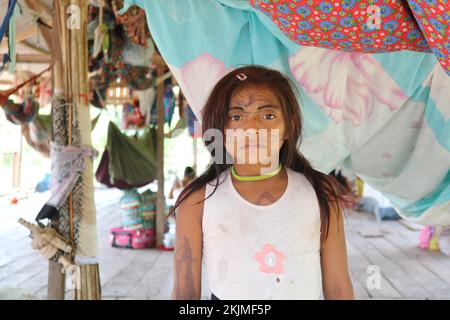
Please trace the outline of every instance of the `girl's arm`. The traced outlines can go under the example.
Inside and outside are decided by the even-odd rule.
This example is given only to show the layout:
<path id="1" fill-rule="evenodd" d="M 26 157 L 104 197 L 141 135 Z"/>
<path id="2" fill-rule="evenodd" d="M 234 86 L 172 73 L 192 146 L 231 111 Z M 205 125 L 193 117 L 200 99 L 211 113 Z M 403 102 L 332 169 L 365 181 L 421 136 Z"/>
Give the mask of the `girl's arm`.
<path id="1" fill-rule="evenodd" d="M 333 208 L 331 212 L 328 236 L 322 245 L 321 251 L 322 278 L 324 298 L 328 300 L 331 299 L 354 299 L 354 295 L 352 283 L 349 274 L 347 260 L 347 254 L 344 231 L 343 219 L 343 215 L 340 209 L 334 204 L 330 204 Z"/>
<path id="2" fill-rule="evenodd" d="M 176 236 L 174 254 L 174 284 L 172 296 L 173 299 L 189 300 L 200 299 L 201 295 L 202 247 L 202 229 L 203 201 L 198 204 L 195 203 L 204 199 L 205 187 L 193 193 L 178 207 L 176 217 Z"/>

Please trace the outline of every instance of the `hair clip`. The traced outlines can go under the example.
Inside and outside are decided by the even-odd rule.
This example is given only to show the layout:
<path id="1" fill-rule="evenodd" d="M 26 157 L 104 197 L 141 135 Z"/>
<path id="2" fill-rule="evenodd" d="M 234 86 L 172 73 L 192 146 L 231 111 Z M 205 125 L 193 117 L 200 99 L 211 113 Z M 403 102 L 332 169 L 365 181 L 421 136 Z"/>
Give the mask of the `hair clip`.
<path id="1" fill-rule="evenodd" d="M 235 76 L 241 81 L 245 81 L 247 78 L 246 74 L 242 73 L 239 73 Z"/>

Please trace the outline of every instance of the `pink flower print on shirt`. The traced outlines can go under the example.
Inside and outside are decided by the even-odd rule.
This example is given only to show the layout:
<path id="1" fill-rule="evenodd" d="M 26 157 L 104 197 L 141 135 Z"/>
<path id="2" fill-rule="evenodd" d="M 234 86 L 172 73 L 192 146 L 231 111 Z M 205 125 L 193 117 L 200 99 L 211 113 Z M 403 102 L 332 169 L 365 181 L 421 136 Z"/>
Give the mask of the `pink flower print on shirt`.
<path id="1" fill-rule="evenodd" d="M 254 258 L 259 264 L 259 271 L 266 273 L 271 273 L 280 274 L 284 272 L 283 262 L 285 258 L 285 254 L 277 249 L 273 246 L 269 244 L 265 244 L 262 250 L 255 253 Z"/>

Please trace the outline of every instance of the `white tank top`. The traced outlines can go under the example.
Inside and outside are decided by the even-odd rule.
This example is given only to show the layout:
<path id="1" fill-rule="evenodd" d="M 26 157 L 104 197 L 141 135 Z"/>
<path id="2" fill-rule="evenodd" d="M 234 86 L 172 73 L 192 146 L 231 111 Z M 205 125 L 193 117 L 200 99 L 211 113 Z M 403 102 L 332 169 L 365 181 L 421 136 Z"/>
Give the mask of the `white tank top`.
<path id="1" fill-rule="evenodd" d="M 213 195 L 204 202 L 203 221 L 203 257 L 210 291 L 220 299 L 228 300 L 233 299 L 319 299 L 322 294 L 320 252 L 320 209 L 314 189 L 304 175 L 287 168 L 288 184 L 284 193 L 276 202 L 265 206 L 256 205 L 243 198 L 234 187 L 229 170 L 222 173 L 219 179 L 220 183 Z M 206 198 L 214 190 L 215 180 L 206 185 Z"/>

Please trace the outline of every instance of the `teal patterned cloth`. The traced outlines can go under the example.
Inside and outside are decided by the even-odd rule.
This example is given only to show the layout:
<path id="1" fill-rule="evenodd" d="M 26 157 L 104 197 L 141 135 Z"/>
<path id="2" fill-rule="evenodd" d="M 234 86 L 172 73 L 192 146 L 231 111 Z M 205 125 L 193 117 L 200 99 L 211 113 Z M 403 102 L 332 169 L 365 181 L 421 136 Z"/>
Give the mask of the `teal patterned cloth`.
<path id="1" fill-rule="evenodd" d="M 312 163 L 317 170 L 327 173 L 339 166 L 350 170 L 386 196 L 403 217 L 424 224 L 450 224 L 450 79 L 432 53 L 402 51 L 383 53 L 366 53 L 348 52 L 300 45 L 290 40 L 267 15 L 257 10 L 244 0 L 126 0 L 123 11 L 135 3 L 145 10 L 152 37 L 179 84 L 198 119 L 208 92 L 221 77 L 234 68 L 250 64 L 262 65 L 282 71 L 294 80 L 301 92 L 301 111 L 304 119 L 303 140 L 300 150 Z"/>

